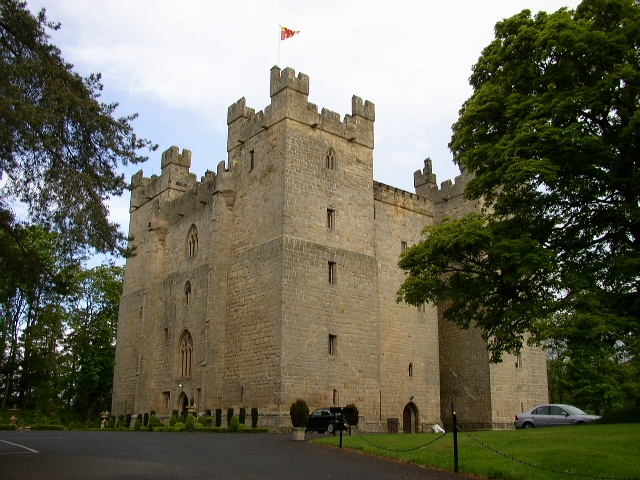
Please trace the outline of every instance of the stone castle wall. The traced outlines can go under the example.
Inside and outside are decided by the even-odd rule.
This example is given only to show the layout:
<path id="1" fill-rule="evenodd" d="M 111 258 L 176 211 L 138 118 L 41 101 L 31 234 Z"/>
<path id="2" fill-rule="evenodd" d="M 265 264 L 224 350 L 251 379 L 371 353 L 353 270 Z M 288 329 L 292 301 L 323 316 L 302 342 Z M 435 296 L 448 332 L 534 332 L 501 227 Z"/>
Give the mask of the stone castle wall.
<path id="1" fill-rule="evenodd" d="M 228 108 L 228 159 L 199 179 L 190 172 L 191 152 L 172 147 L 162 155 L 162 175 L 145 178 L 141 170 L 132 179 L 130 232 L 137 255 L 128 259 L 119 319 L 113 399 L 113 414 L 155 411 L 162 417 L 194 400 L 199 411 L 256 406 L 261 413 L 260 423 L 276 432 L 289 428 L 288 409 L 295 398 L 305 398 L 311 409 L 356 403 L 364 431 L 384 431 L 388 418 L 396 418 L 411 431 L 421 431 L 446 418 L 445 405 L 466 395 L 469 415 L 476 423 L 494 425 L 514 412 L 513 395 L 517 390 L 525 403 L 540 398 L 542 358 L 531 353 L 531 366 L 536 366 L 538 377 L 529 376 L 523 367 L 515 377 L 487 362 L 486 346 L 475 332 L 463 332 L 442 323 L 437 308 L 428 304 L 418 308 L 396 302 L 396 292 L 405 275 L 396 265 L 402 249 L 419 242 L 423 227 L 480 206 L 461 199 L 466 176 L 437 188 L 430 164 L 415 174 L 417 195 L 373 181 L 374 105 L 353 96 L 351 114 L 344 117 L 308 102 L 309 77 L 275 67 L 271 70 L 271 103 L 260 113 L 246 106 L 244 97 Z M 461 379 L 454 387 L 449 378 Z"/>

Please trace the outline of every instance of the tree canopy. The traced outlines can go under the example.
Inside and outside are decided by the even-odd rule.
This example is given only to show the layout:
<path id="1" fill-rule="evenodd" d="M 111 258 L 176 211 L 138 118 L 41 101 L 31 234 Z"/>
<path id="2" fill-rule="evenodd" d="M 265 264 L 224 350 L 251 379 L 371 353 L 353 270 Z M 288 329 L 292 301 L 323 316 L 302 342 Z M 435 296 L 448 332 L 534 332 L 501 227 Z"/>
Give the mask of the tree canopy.
<path id="1" fill-rule="evenodd" d="M 26 206 L 27 218 L 21 221 L 45 226 L 57 232 L 67 251 L 76 254 L 92 250 L 109 253 L 124 253 L 127 239 L 118 230 L 118 225 L 109 221 L 107 202 L 110 197 L 121 195 L 127 185 L 122 174 L 117 171 L 120 166 L 146 160 L 137 153 L 142 148 L 156 149 L 149 141 L 136 137 L 131 124 L 137 115 L 114 118 L 116 104 L 101 103 L 99 99 L 102 88 L 99 73 L 84 78 L 73 71 L 73 66 L 65 62 L 59 49 L 51 43 L 47 32 L 60 27 L 48 21 L 43 10 L 35 16 L 28 10 L 25 3 L 14 0 L 0 0 L 0 228 L 10 233 L 17 243 L 24 246 L 15 228 L 16 208 Z"/>
<path id="2" fill-rule="evenodd" d="M 463 327 L 478 327 L 489 344 L 493 361 L 499 361 L 503 352 L 518 353 L 526 338 L 539 342 L 555 338 L 586 364 L 585 345 L 597 344 L 602 357 L 624 363 L 637 362 L 640 311 L 640 7 L 632 0 L 584 0 L 574 11 L 565 9 L 552 13 L 523 11 L 496 24 L 494 41 L 484 49 L 469 78 L 474 92 L 462 107 L 450 144 L 456 162 L 474 176 L 466 188 L 467 198 L 484 200 L 483 212 L 425 229 L 425 238 L 402 255 L 398 265 L 409 273 L 398 293 L 398 299 L 416 305 L 428 300 L 447 307 L 443 316 Z"/>

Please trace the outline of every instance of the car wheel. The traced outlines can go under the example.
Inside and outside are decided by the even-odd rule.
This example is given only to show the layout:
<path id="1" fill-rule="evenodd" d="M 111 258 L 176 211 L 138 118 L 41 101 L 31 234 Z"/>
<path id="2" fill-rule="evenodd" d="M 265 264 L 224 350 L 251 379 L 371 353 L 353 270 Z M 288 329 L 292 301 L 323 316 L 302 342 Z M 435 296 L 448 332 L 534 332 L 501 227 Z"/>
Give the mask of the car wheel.
<path id="1" fill-rule="evenodd" d="M 334 426 L 331 422 L 327 427 L 327 432 L 329 433 L 333 433 L 334 431 Z"/>
<path id="2" fill-rule="evenodd" d="M 527 422 L 523 424 L 523 428 L 526 429 L 533 429 L 534 427 L 533 423 Z"/>
<path id="3" fill-rule="evenodd" d="M 577 425 L 583 425 L 586 423 L 582 421 L 578 421 L 574 424 Z"/>

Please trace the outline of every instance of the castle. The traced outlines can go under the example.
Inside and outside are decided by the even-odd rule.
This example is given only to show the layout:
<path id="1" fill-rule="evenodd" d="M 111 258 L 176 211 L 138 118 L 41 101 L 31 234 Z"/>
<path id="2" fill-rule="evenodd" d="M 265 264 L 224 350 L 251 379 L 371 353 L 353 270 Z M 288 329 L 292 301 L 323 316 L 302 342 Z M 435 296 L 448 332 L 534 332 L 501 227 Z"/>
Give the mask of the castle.
<path id="1" fill-rule="evenodd" d="M 462 331 L 442 320 L 438 307 L 428 304 L 416 307 L 396 302 L 396 293 L 405 275 L 396 265 L 401 251 L 421 239 L 421 230 L 446 216 L 456 218 L 481 207 L 463 198 L 466 173 L 437 187 L 429 158 L 414 176 L 415 194 L 373 181 L 375 105 L 353 96 L 351 113 L 341 120 L 338 114 L 308 102 L 309 78 L 290 69 L 271 68 L 270 105 L 256 114 L 243 98 L 228 108 L 228 160 L 198 179 L 190 172 L 191 152 L 172 147 L 162 154 L 161 175 L 145 178 L 141 170 L 131 178 L 130 233 L 137 254 L 127 260 L 118 326 L 112 409 L 115 415 L 154 411 L 163 419 L 193 403 L 199 412 L 221 408 L 259 408 L 259 425 L 280 432 L 290 427 L 289 408 L 294 399 L 305 398 L 311 409 L 353 403 L 359 408 L 361 431 L 383 431 L 395 423 L 404 432 L 420 432 L 437 422 L 450 423 L 453 403 L 460 423 L 468 428 L 512 428 L 513 414 L 547 400 L 546 360 L 543 350 L 526 346 L 519 357 L 505 356 L 502 364 L 490 364 L 486 345 L 477 331 Z"/>

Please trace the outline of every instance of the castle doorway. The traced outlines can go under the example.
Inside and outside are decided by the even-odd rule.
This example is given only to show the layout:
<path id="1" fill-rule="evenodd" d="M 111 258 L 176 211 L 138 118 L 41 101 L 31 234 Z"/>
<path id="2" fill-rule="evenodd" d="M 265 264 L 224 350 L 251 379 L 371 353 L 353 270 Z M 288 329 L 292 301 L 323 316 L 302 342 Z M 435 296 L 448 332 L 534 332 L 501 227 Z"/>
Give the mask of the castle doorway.
<path id="1" fill-rule="evenodd" d="M 186 411 L 189 404 L 188 398 L 186 394 L 183 392 L 181 392 L 178 398 L 178 409 L 180 413 L 184 412 Z"/>
<path id="2" fill-rule="evenodd" d="M 405 407 L 403 411 L 403 433 L 416 433 L 418 430 L 418 412 L 416 406 L 412 403 L 408 403 Z"/>

